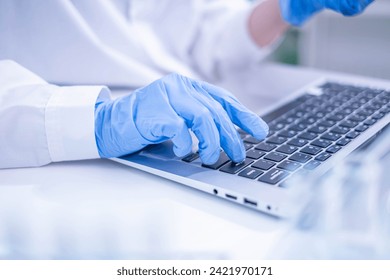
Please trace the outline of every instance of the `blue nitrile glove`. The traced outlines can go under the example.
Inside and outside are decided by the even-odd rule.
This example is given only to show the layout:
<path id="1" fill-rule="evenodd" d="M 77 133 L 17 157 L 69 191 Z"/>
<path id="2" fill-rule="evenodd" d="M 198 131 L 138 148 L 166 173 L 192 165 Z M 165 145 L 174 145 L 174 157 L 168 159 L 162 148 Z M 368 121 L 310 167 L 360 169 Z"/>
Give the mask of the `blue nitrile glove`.
<path id="1" fill-rule="evenodd" d="M 351 16 L 356 15 L 362 13 L 367 6 L 375 0 L 279 0 L 282 15 L 285 21 L 293 25 L 297 26 L 301 25 L 313 15 L 318 12 L 324 9 L 330 9 L 346 16 Z"/>
<path id="2" fill-rule="evenodd" d="M 268 132 L 268 127 L 262 119 L 242 105 L 234 96 L 225 90 L 204 82 L 196 81 L 177 74 L 171 74 L 159 80 L 130 94 L 117 99 L 103 102 L 98 101 L 95 107 L 95 133 L 97 145 L 100 156 L 104 158 L 115 157 L 135 152 L 150 144 L 155 144 L 171 139 L 174 145 L 174 152 L 179 158 L 191 152 L 192 146 L 192 140 L 188 129 L 191 129 L 199 140 L 199 152 L 201 160 L 206 164 L 213 164 L 218 160 L 221 147 L 234 162 L 242 162 L 245 158 L 245 150 L 242 141 L 233 124 L 235 124 L 256 138 L 261 139 L 265 138 Z"/>

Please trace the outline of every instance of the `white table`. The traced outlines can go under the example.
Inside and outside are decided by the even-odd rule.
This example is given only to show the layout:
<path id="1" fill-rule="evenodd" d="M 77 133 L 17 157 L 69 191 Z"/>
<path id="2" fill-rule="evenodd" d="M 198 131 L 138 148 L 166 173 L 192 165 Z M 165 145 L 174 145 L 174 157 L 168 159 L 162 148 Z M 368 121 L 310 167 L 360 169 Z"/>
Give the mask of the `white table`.
<path id="1" fill-rule="evenodd" d="M 175 258 L 198 259 L 259 259 L 273 257 L 273 250 L 285 234 L 290 225 L 287 221 L 274 218 L 225 201 L 193 189 L 104 159 L 73 162 L 54 163 L 40 168 L 32 168 L 0 170 L 0 258 L 58 258 L 95 259 L 108 258 L 143 259 L 147 258 L 168 259 Z M 222 85 L 234 92 L 247 105 L 254 110 L 258 110 L 310 82 L 322 76 L 321 72 L 308 69 L 302 69 L 272 64 L 264 64 L 256 68 L 247 70 L 227 79 Z"/>

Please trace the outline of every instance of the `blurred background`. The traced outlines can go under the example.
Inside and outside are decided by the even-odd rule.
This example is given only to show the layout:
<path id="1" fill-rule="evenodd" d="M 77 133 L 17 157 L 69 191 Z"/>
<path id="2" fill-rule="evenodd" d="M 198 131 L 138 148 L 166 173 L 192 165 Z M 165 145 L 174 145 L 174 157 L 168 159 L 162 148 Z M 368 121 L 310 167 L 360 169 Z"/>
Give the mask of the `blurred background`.
<path id="1" fill-rule="evenodd" d="M 370 6 L 365 13 L 357 17 L 349 18 L 345 18 L 333 12 L 325 12 L 315 17 L 306 25 L 302 28 L 298 29 L 291 29 L 287 34 L 285 39 L 276 52 L 272 55 L 271 60 L 289 64 L 300 65 L 328 70 L 332 70 L 386 79 L 390 79 L 390 0 L 376 0 L 375 5 Z"/>

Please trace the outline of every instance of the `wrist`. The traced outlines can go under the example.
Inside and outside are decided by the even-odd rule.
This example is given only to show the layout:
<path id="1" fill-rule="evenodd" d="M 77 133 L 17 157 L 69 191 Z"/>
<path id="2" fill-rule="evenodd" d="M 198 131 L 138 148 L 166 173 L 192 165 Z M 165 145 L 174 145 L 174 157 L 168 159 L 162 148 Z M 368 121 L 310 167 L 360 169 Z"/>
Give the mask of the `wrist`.
<path id="1" fill-rule="evenodd" d="M 104 124 L 108 121 L 106 120 L 111 118 L 109 116 L 111 113 L 111 109 L 113 100 L 98 97 L 95 104 L 95 109 L 94 113 L 95 139 L 98 152 L 100 157 L 103 158 L 108 158 L 109 156 L 106 150 L 104 143 L 105 143 L 104 138 L 105 134 L 104 132 L 105 126 Z"/>
<path id="2" fill-rule="evenodd" d="M 285 32 L 289 25 L 282 19 L 281 11 L 278 0 L 267 0 L 262 2 L 261 2 L 254 7 L 249 17 L 248 24 L 249 32 L 252 38 L 258 46 L 263 47 L 270 45 L 274 42 Z"/>

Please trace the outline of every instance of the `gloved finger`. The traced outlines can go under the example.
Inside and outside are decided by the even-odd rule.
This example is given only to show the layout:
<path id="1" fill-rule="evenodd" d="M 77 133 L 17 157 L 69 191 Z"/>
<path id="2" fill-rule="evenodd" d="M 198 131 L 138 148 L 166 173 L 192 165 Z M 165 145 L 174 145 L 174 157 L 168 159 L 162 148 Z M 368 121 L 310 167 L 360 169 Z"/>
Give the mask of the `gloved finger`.
<path id="1" fill-rule="evenodd" d="M 219 133 L 220 139 L 220 144 L 223 149 L 229 157 L 231 159 L 235 162 L 242 162 L 245 158 L 246 154 L 244 145 L 239 135 L 229 117 L 226 112 L 221 105 L 206 92 L 203 88 L 196 84 L 194 84 L 194 95 L 212 114 L 215 123 Z"/>
<path id="2" fill-rule="evenodd" d="M 232 94 L 227 91 L 223 89 L 205 82 L 193 81 L 196 83 L 211 95 L 214 99 L 220 103 L 234 124 L 235 124 L 256 138 L 260 140 L 264 139 L 267 135 L 269 131 L 268 125 L 262 120 L 259 116 L 248 109 L 235 98 Z"/>
<path id="3" fill-rule="evenodd" d="M 218 131 L 213 119 L 212 115 L 207 107 L 203 106 L 198 100 L 194 99 L 192 100 L 188 100 L 180 112 L 180 116 L 185 119 L 188 127 L 190 127 L 199 141 L 199 155 L 201 159 L 204 164 L 211 164 L 215 163 L 218 159 L 220 155 L 220 139 Z"/>
<path id="4" fill-rule="evenodd" d="M 192 149 L 192 140 L 189 132 L 184 120 L 177 115 L 172 109 L 173 113 L 168 115 L 166 113 L 163 118 L 150 120 L 145 119 L 139 121 L 139 127 L 142 127 L 143 134 L 146 139 L 151 143 L 160 143 L 170 139 L 174 144 L 173 150 L 176 156 L 182 157 L 190 153 Z"/>
<path id="5" fill-rule="evenodd" d="M 192 139 L 184 120 L 177 116 L 177 119 L 175 121 L 171 121 L 169 124 L 162 126 L 162 135 L 168 138 L 172 141 L 174 145 L 173 150 L 176 156 L 182 157 L 188 154 L 192 151 Z"/>

